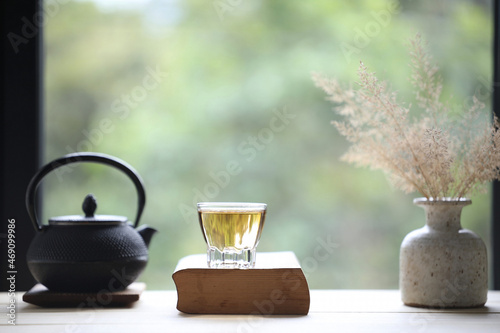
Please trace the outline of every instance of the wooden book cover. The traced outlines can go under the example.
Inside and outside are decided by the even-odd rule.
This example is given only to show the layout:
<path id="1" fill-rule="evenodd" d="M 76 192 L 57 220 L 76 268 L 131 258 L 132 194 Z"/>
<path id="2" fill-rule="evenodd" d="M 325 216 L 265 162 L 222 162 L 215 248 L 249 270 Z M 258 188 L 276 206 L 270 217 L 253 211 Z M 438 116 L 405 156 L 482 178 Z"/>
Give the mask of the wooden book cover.
<path id="1" fill-rule="evenodd" d="M 177 309 L 182 312 L 193 314 L 253 314 L 276 315 L 305 315 L 309 312 L 310 298 L 307 282 L 299 263 L 293 252 L 274 252 L 270 253 L 257 253 L 255 269 L 216 269 L 207 267 L 206 254 L 193 255 L 185 257 L 180 260 L 172 277 L 176 285 L 178 296 Z"/>

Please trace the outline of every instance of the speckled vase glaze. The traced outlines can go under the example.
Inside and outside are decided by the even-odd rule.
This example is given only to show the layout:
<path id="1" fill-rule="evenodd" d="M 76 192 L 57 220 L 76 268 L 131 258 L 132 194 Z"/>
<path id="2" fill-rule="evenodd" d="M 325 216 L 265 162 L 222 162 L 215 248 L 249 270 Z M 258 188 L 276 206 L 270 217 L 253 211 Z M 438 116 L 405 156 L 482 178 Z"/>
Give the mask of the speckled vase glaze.
<path id="1" fill-rule="evenodd" d="M 402 242 L 400 254 L 400 288 L 402 300 L 408 306 L 439 308 L 463 308 L 480 307 L 484 305 L 487 298 L 488 282 L 487 259 L 486 247 L 481 238 L 471 231 L 461 227 L 460 219 L 462 208 L 472 202 L 468 199 L 429 200 L 425 198 L 416 198 L 413 203 L 424 208 L 426 215 L 426 226 L 408 234 Z"/>

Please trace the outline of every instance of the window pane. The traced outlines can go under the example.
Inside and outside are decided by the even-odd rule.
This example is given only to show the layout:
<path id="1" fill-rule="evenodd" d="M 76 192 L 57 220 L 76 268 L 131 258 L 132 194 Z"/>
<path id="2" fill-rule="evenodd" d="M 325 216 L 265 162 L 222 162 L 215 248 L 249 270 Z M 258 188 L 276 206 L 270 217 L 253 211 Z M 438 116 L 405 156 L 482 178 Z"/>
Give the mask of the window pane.
<path id="1" fill-rule="evenodd" d="M 144 178 L 148 199 L 142 222 L 160 229 L 150 248 L 150 264 L 141 279 L 152 289 L 174 288 L 171 275 L 178 259 L 189 254 L 205 252 L 205 246 L 195 211 L 197 201 L 244 201 L 268 203 L 268 214 L 258 251 L 294 250 L 306 273 L 311 288 L 398 288 L 399 247 L 404 235 L 424 224 L 424 212 L 411 204 L 415 195 L 404 195 L 393 189 L 381 173 L 354 167 L 338 160 L 349 145 L 329 123 L 337 117 L 321 91 L 314 87 L 309 75 L 314 71 L 334 76 L 347 83 L 354 82 L 360 60 L 398 89 L 401 98 L 411 99 L 406 41 L 420 31 L 428 41 L 430 49 L 443 74 L 445 97 L 452 95 L 456 112 L 469 103 L 474 92 L 486 105 L 485 118 L 490 110 L 491 52 L 491 1 L 441 1 L 437 2 L 397 1 L 176 1 L 124 1 L 89 0 L 64 2 L 46 1 L 45 48 L 46 52 L 45 91 L 46 161 L 74 151 L 97 151 L 120 157 L 134 166 Z M 105 167 L 89 165 L 70 169 L 48 177 L 45 187 L 45 217 L 78 213 L 84 196 L 91 191 L 98 197 L 98 214 L 126 215 L 133 220 L 135 213 L 135 195 L 133 187 L 124 176 Z M 490 194 L 472 196 L 474 204 L 463 211 L 463 226 L 474 230 L 489 244 Z"/>

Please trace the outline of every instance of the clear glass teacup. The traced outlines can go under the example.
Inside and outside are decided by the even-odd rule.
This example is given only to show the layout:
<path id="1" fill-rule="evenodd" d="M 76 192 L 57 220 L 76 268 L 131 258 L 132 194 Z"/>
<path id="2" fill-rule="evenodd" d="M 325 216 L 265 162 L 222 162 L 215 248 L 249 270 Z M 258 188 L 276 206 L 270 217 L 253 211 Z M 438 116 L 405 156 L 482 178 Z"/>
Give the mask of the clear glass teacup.
<path id="1" fill-rule="evenodd" d="M 209 267 L 216 268 L 253 268 L 255 265 L 256 249 L 260 239 L 265 219 L 267 205 L 263 203 L 216 202 L 203 202 L 197 204 L 200 225 L 207 245 L 207 262 Z"/>

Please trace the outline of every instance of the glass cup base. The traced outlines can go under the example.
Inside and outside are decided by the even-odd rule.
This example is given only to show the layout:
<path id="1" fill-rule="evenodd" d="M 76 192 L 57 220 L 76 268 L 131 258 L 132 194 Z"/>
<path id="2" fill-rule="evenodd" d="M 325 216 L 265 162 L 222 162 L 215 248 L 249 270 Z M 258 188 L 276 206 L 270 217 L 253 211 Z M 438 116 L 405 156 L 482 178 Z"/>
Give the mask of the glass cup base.
<path id="1" fill-rule="evenodd" d="M 213 268 L 229 268 L 246 269 L 255 267 L 255 261 L 256 249 L 247 249 L 239 251 L 235 250 L 230 250 L 226 249 L 222 252 L 216 248 L 212 247 L 207 250 L 207 259 L 208 267 Z"/>

